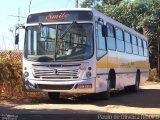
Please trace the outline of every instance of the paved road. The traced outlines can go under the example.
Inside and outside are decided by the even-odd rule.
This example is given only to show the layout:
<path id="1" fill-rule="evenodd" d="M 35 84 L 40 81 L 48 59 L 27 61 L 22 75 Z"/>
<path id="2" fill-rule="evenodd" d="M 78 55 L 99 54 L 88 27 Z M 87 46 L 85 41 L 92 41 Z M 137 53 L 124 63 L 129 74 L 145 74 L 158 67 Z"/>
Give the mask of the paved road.
<path id="1" fill-rule="evenodd" d="M 31 99 L 27 99 L 18 101 L 11 101 L 7 100 L 3 101 L 0 102 L 0 113 L 2 113 L 2 115 L 9 114 L 28 114 L 41 115 L 39 116 L 42 120 L 43 118 L 41 114 L 53 114 L 60 117 L 64 117 L 65 119 L 64 114 L 67 115 L 74 115 L 78 114 L 77 116 L 81 114 L 90 115 L 88 114 L 93 114 L 93 116 L 97 118 L 97 116 L 101 118 L 102 117 L 107 117 L 105 116 L 101 116 L 101 114 L 112 114 L 117 115 L 121 114 L 136 115 L 140 115 L 157 114 L 160 120 L 160 83 L 150 83 L 152 84 L 143 85 L 138 93 L 126 93 L 123 91 L 118 92 L 116 91 L 112 93 L 111 98 L 112 99 L 106 100 L 99 100 L 97 96 L 89 95 L 84 95 L 77 97 L 69 97 L 69 96 L 58 99 L 60 100 L 52 101 L 47 98 L 47 97 Z M 66 119 L 70 117 L 66 116 L 68 117 Z"/>

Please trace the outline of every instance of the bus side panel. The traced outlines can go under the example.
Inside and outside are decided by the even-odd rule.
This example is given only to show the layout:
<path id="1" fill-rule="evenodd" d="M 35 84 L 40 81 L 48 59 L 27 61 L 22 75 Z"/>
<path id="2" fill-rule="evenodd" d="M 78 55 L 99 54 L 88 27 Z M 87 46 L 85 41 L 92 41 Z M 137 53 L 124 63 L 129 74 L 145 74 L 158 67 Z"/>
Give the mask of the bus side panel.
<path id="1" fill-rule="evenodd" d="M 140 83 L 142 83 L 146 81 L 148 79 L 149 75 L 149 69 L 150 65 L 149 67 L 149 61 L 148 57 L 140 56 L 133 55 L 132 59 L 132 63 L 134 63 L 134 66 L 133 67 L 140 70 Z"/>
<path id="2" fill-rule="evenodd" d="M 115 81 L 115 88 L 118 89 L 123 89 L 125 86 L 132 85 L 135 83 L 135 72 L 136 70 L 131 68 L 133 67 L 129 64 L 131 64 L 132 57 L 131 59 L 132 55 L 130 54 L 123 53 L 121 52 L 113 51 L 109 50 L 108 53 L 108 68 L 110 69 L 114 69 L 115 71 L 116 80 Z"/>
<path id="3" fill-rule="evenodd" d="M 107 59 L 108 59 L 107 55 L 105 56 L 99 60 L 97 61 L 96 68 L 97 75 L 96 78 L 96 93 L 99 92 L 106 91 L 107 89 L 107 85 L 108 75 L 109 69 L 107 67 Z"/>
<path id="4" fill-rule="evenodd" d="M 108 77 L 110 69 L 114 69 L 116 74 L 116 78 L 115 87 L 117 89 L 122 89 L 127 86 L 130 86 L 135 84 L 137 70 L 140 70 L 140 82 L 143 82 L 147 80 L 148 76 L 148 69 L 149 67 L 148 58 L 142 57 L 144 56 L 140 56 L 124 53 L 120 52 L 112 51 L 109 50 L 106 56 L 105 56 L 98 61 L 96 65 L 97 69 L 96 86 L 96 92 L 98 92 L 105 91 L 107 87 L 107 83 L 106 80 L 108 80 Z"/>
<path id="5" fill-rule="evenodd" d="M 122 88 L 126 86 L 134 85 L 135 83 L 137 70 L 140 70 L 140 82 L 143 82 L 147 80 L 148 76 L 148 58 L 147 58 L 140 56 L 130 54 L 122 53 L 119 52 L 118 55 L 118 69 L 116 69 L 116 88 Z"/>
<path id="6" fill-rule="evenodd" d="M 122 89 L 126 86 L 134 85 L 135 84 L 136 72 L 132 72 L 137 70 L 133 69 L 129 69 L 123 68 L 122 69 L 118 68 L 117 70 L 116 68 L 116 89 Z"/>
<path id="7" fill-rule="evenodd" d="M 122 89 L 126 86 L 132 85 L 135 84 L 136 71 L 137 71 L 133 66 L 134 63 L 132 63 L 132 59 L 133 55 L 132 54 L 128 54 L 120 52 L 117 52 L 118 56 L 117 54 L 118 58 L 118 67 L 116 69 L 116 88 L 118 89 Z"/>

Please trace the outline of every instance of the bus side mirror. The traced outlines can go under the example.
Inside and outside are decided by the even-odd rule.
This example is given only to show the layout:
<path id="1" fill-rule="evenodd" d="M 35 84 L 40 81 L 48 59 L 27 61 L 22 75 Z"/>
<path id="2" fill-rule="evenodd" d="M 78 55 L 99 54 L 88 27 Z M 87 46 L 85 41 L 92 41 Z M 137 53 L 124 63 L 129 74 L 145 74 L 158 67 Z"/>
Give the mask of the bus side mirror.
<path id="1" fill-rule="evenodd" d="M 21 29 L 25 29 L 25 26 L 24 25 L 20 26 L 23 28 Z"/>
<path id="2" fill-rule="evenodd" d="M 17 45 L 19 42 L 19 35 L 18 33 L 15 37 L 15 44 Z"/>
<path id="3" fill-rule="evenodd" d="M 107 37 L 108 36 L 107 27 L 108 26 L 104 25 L 102 27 L 102 35 L 103 37 Z"/>

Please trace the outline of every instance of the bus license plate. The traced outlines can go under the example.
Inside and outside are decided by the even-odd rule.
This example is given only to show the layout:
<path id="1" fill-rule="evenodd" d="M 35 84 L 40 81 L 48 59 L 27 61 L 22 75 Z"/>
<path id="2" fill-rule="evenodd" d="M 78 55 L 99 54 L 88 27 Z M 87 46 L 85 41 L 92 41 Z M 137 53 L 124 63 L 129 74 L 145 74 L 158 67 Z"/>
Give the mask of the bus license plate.
<path id="1" fill-rule="evenodd" d="M 79 84 L 78 87 L 79 89 L 92 88 L 92 84 Z"/>

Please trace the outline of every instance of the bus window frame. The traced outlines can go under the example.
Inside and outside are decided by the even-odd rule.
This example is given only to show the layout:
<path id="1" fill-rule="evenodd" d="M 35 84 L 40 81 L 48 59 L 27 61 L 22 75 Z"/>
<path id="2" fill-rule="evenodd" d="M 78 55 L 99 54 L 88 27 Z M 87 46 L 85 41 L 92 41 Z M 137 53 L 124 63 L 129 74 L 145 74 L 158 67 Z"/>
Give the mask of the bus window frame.
<path id="1" fill-rule="evenodd" d="M 139 56 L 143 56 L 144 56 L 143 43 L 144 42 L 141 40 L 144 40 L 138 37 L 137 38 L 138 42 L 138 46 Z M 139 48 L 143 48 L 142 49 L 143 54 L 141 55 L 140 54 Z M 139 46 L 139 39 L 141 42 L 141 46 Z"/>
<path id="2" fill-rule="evenodd" d="M 131 33 L 127 31 L 124 30 L 123 33 L 124 33 L 124 37 L 125 47 L 125 53 L 129 54 L 133 54 L 133 51 L 131 38 Z M 126 43 L 130 43 L 131 47 L 131 52 L 127 52 L 126 49 Z M 125 38 L 125 33 L 128 33 L 130 37 L 130 42 L 126 41 Z"/>
<path id="3" fill-rule="evenodd" d="M 103 57 L 108 53 L 107 45 L 107 41 L 106 36 L 105 38 L 102 34 L 103 39 L 104 37 L 105 46 L 105 50 L 104 50 L 106 53 L 99 57 L 97 57 L 98 51 L 98 50 L 102 50 L 104 49 L 99 49 L 99 44 L 98 46 L 97 41 L 98 40 L 99 43 L 99 39 L 97 39 L 97 38 L 98 34 L 98 24 L 100 24 L 103 28 L 104 22 L 98 21 L 96 21 L 95 24 L 95 32 L 96 46 L 96 59 L 99 60 Z M 101 32 L 104 32 L 102 30 L 101 28 Z M 108 32 L 108 31 L 107 30 L 107 32 Z"/>
<path id="4" fill-rule="evenodd" d="M 124 42 L 124 47 L 123 45 L 124 49 L 123 51 L 121 51 L 117 49 L 115 49 L 119 52 L 125 53 L 125 44 L 124 35 L 124 30 L 118 27 L 115 27 L 115 34 L 116 42 L 116 46 L 118 49 L 117 45 L 118 47 L 117 40 L 122 41 Z M 116 30 L 118 29 L 122 31 L 122 40 L 118 38 L 117 37 Z"/>
<path id="5" fill-rule="evenodd" d="M 116 51 L 117 50 L 117 46 L 116 37 L 115 26 L 112 24 L 108 22 L 106 22 L 107 30 L 108 35 L 107 35 L 106 39 L 107 46 L 107 50 L 109 50 Z M 110 38 L 108 37 L 116 39 L 115 40 L 115 49 L 113 49 L 109 48 L 108 39 L 107 38 Z M 109 36 L 108 27 L 108 25 L 112 26 L 113 32 L 113 36 Z"/>
<path id="6" fill-rule="evenodd" d="M 149 53 L 148 52 L 148 47 L 147 40 L 146 42 L 143 38 L 142 40 L 143 46 L 143 55 L 144 57 L 148 57 Z M 145 51 L 144 53 L 145 48 L 147 51 L 147 55 L 145 55 Z M 146 45 L 146 47 L 144 47 L 144 46 L 144 41 Z"/>
<path id="7" fill-rule="evenodd" d="M 133 34 L 131 34 L 131 38 L 132 46 L 132 54 L 134 55 L 139 55 L 138 43 L 138 39 L 137 36 L 136 36 Z M 135 45 L 137 48 L 137 52 L 138 50 L 137 54 L 134 53 L 133 50 L 133 45 Z M 133 36 L 136 38 L 136 44 L 134 44 L 133 43 L 132 35 Z"/>

